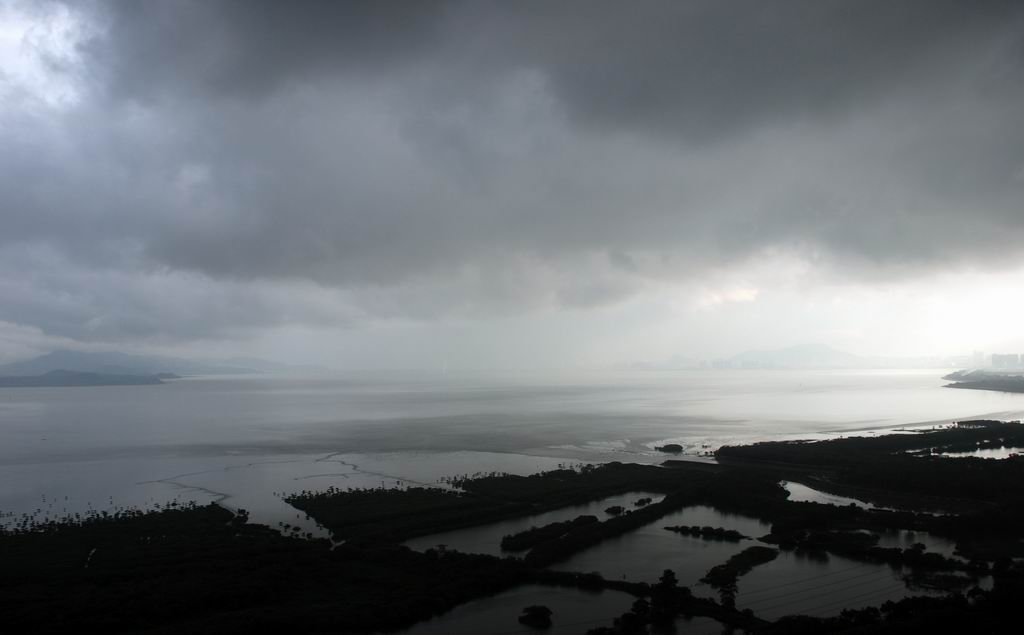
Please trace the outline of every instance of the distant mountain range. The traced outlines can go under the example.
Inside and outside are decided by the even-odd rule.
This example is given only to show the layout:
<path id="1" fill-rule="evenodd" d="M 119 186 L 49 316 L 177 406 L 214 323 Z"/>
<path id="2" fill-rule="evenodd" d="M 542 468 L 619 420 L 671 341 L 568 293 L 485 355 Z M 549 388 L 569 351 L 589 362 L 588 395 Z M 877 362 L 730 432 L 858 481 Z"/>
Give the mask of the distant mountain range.
<path id="1" fill-rule="evenodd" d="M 635 362 L 622 366 L 622 368 L 634 370 L 681 370 L 696 369 L 700 367 L 700 362 L 691 358 L 676 354 L 664 361 L 651 361 Z"/>
<path id="2" fill-rule="evenodd" d="M 178 376 L 167 373 L 163 373 L 159 375 L 125 375 L 59 370 L 53 370 L 40 375 L 20 376 L 0 376 L 0 388 L 27 387 L 53 387 L 151 385 L 158 385 L 164 383 L 162 379 L 172 379 Z"/>
<path id="3" fill-rule="evenodd" d="M 729 359 L 730 364 L 737 367 L 774 368 L 847 368 L 864 366 L 867 360 L 856 355 L 838 350 L 825 344 L 803 344 L 772 350 L 756 350 L 743 352 Z"/>
<path id="4" fill-rule="evenodd" d="M 698 360 L 677 354 L 666 360 L 637 362 L 618 366 L 625 369 L 642 370 L 729 369 L 843 369 L 932 368 L 964 367 L 970 361 L 964 356 L 928 357 L 898 357 L 862 356 L 846 352 L 824 344 L 809 343 L 775 349 L 746 351 L 730 357 L 707 360 Z"/>
<path id="5" fill-rule="evenodd" d="M 38 376 L 55 371 L 66 371 L 128 376 L 151 376 L 166 373 L 181 375 L 245 374 L 271 372 L 286 372 L 302 370 L 314 370 L 314 367 L 300 367 L 254 358 L 238 358 L 220 361 L 200 361 L 164 356 L 136 355 L 119 352 L 86 352 L 67 350 L 59 350 L 28 360 L 0 365 L 0 376 Z"/>

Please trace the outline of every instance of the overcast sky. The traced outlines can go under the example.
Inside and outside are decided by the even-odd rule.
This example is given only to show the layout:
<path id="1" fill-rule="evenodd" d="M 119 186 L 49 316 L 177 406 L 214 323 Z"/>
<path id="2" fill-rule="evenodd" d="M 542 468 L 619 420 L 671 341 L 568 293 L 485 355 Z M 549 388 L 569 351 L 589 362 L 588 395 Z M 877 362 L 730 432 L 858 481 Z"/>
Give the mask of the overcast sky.
<path id="1" fill-rule="evenodd" d="M 60 347 L 219 355 L 248 354 L 341 367 L 606 366 L 625 361 L 724 356 L 744 350 L 818 341 L 866 355 L 946 354 L 1024 346 L 1024 2 L 874 0 L 595 2 L 410 1 L 404 2 L 186 1 L 60 2 L 0 0 L 0 362 Z"/>

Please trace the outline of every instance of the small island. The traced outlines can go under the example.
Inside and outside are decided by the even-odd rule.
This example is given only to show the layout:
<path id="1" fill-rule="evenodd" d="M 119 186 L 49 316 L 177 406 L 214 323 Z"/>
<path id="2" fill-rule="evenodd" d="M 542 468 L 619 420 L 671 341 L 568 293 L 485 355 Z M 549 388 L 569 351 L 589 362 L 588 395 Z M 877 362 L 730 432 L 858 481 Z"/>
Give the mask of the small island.
<path id="1" fill-rule="evenodd" d="M 534 605 L 523 608 L 523 613 L 518 619 L 519 623 L 537 629 L 544 629 L 549 628 L 552 624 L 552 619 L 553 611 L 546 606 L 540 605 Z"/>
<path id="2" fill-rule="evenodd" d="M 656 445 L 655 450 L 666 453 L 679 454 L 683 452 L 683 447 L 679 444 L 665 444 L 667 445 L 657 446 Z"/>
<path id="3" fill-rule="evenodd" d="M 688 526 L 680 525 L 678 526 L 668 526 L 664 529 L 683 535 L 711 540 L 717 540 L 733 542 L 737 542 L 749 538 L 738 531 L 719 527 L 701 526 Z"/>

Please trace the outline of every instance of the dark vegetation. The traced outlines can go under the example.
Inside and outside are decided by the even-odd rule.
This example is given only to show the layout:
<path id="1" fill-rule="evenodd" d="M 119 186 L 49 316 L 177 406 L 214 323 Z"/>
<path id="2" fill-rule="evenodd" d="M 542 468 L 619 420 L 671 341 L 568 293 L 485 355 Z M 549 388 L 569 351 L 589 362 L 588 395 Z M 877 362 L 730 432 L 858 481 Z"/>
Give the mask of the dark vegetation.
<path id="1" fill-rule="evenodd" d="M 956 427 L 913 434 L 898 434 L 879 437 L 851 437 L 822 442 L 766 442 L 745 446 L 723 447 L 716 454 L 724 463 L 739 462 L 777 468 L 792 475 L 813 470 L 832 484 L 831 489 L 841 493 L 859 488 L 892 498 L 898 502 L 935 500 L 951 508 L 961 508 L 966 503 L 976 511 L 990 505 L 1000 505 L 1024 498 L 1024 457 L 993 461 L 968 457 L 954 459 L 910 453 L 928 448 L 969 449 L 995 443 L 1001 446 L 1024 446 L 1024 426 L 1017 423 L 987 422 L 982 421 Z M 895 499 L 902 494 L 906 500 Z"/>
<path id="2" fill-rule="evenodd" d="M 541 605 L 532 605 L 524 608 L 522 613 L 517 620 L 523 624 L 531 627 L 541 629 L 549 627 L 553 624 L 551 617 L 553 613 L 549 607 Z"/>
<path id="3" fill-rule="evenodd" d="M 756 566 L 775 560 L 779 553 L 778 549 L 762 546 L 752 546 L 729 558 L 724 564 L 714 566 L 702 579 L 702 581 L 719 590 L 722 604 L 729 607 L 734 606 L 737 589 L 737 581 L 739 577 L 748 573 Z"/>
<path id="4" fill-rule="evenodd" d="M 946 557 L 937 553 L 925 552 L 925 545 L 918 543 L 906 549 L 877 547 L 878 535 L 869 532 L 796 530 L 791 526 L 784 529 L 773 526 L 773 532 L 761 540 L 805 552 L 830 553 L 861 561 L 888 564 L 895 568 L 908 567 L 915 571 L 930 573 L 937 571 L 958 571 L 979 575 L 987 573 L 989 568 L 984 560 L 966 561 Z"/>
<path id="5" fill-rule="evenodd" d="M 524 560 L 437 550 L 418 553 L 396 543 L 405 537 L 470 522 L 467 510 L 540 509 L 568 501 L 575 503 L 591 496 L 587 483 L 592 481 L 600 492 L 622 493 L 640 487 L 649 491 L 667 491 L 680 475 L 657 467 L 613 464 L 604 467 L 562 471 L 527 478 L 511 477 L 508 491 L 495 487 L 502 477 L 485 477 L 480 489 L 467 480 L 464 494 L 436 489 L 336 491 L 294 497 L 295 502 L 315 511 L 346 542 L 334 547 L 327 541 L 287 537 L 216 506 L 174 508 L 148 513 L 130 512 L 28 526 L 18 530 L 0 532 L 0 560 L 5 568 L 0 580 L 0 604 L 5 628 L 12 632 L 231 632 L 281 630 L 292 632 L 364 632 L 396 629 L 445 611 L 465 601 L 529 582 L 593 588 L 615 588 L 636 594 L 648 593 L 647 585 L 604 581 L 599 575 L 560 574 L 537 567 L 609 535 L 617 535 L 654 519 L 683 503 L 681 496 L 602 522 L 587 523 L 601 528 L 594 534 L 564 536 L 537 546 Z M 507 491 L 508 497 L 494 498 L 476 492 Z M 695 610 L 718 611 L 714 606 L 703 604 Z"/>
<path id="6" fill-rule="evenodd" d="M 330 488 L 316 493 L 305 491 L 285 498 L 289 504 L 315 517 L 320 524 L 330 529 L 336 539 L 358 540 L 363 539 L 378 542 L 400 542 L 408 537 L 442 531 L 454 527 L 474 524 L 483 521 L 529 513 L 530 506 L 522 502 L 481 498 L 464 493 L 436 488 L 378 489 L 345 490 Z"/>
<path id="7" fill-rule="evenodd" d="M 32 525 L 0 533 L 0 611 L 6 632 L 373 632 L 399 629 L 468 601 L 526 583 L 624 591 L 638 598 L 630 611 L 595 633 L 640 633 L 667 626 L 679 615 L 706 616 L 751 633 L 934 632 L 959 625 L 966 632 L 1013 630 L 1024 593 L 1024 566 L 1009 559 L 1024 554 L 1024 462 L 937 458 L 921 449 L 1019 441 L 1022 425 L 971 421 L 951 430 L 812 443 L 766 443 L 720 450 L 721 465 L 673 462 L 670 468 L 615 463 L 558 470 L 527 477 L 493 474 L 452 480 L 457 490 L 436 488 L 303 492 L 287 500 L 328 528 L 342 544 L 288 537 L 216 506 L 168 508 L 146 514 L 131 511 Z M 722 511 L 750 515 L 772 523 L 764 542 L 813 556 L 834 554 L 862 562 L 882 563 L 903 571 L 910 588 L 948 590 L 946 598 L 912 598 L 829 618 L 789 617 L 771 624 L 733 606 L 739 576 L 778 555 L 776 548 L 751 547 L 708 571 L 705 580 L 720 591 L 720 601 L 695 597 L 668 570 L 656 584 L 557 571 L 557 563 L 582 550 L 655 521 L 688 505 L 710 505 Z M 436 549 L 419 554 L 399 544 L 411 537 L 547 511 L 638 490 L 664 494 L 664 499 L 605 518 L 583 517 L 506 537 L 524 556 L 503 558 Z M 779 483 L 784 479 L 798 480 L 835 493 L 858 494 L 869 500 L 915 502 L 960 512 L 945 515 L 792 502 Z M 930 553 L 918 545 L 904 549 L 879 547 L 876 533 L 894 529 L 922 531 L 955 539 L 960 560 Z M 679 533 L 717 539 L 737 537 L 723 528 L 675 527 Z M 987 592 L 974 585 L 979 575 L 991 575 L 995 585 Z"/>
<path id="8" fill-rule="evenodd" d="M 718 527 L 702 526 L 669 526 L 664 529 L 683 535 L 721 541 L 738 542 L 748 537 L 737 531 Z"/>
<path id="9" fill-rule="evenodd" d="M 667 453 L 678 454 L 682 452 L 684 448 L 679 444 L 665 444 L 667 445 L 657 446 L 656 445 L 655 450 Z"/>
<path id="10" fill-rule="evenodd" d="M 957 553 L 969 560 L 993 560 L 999 557 L 1024 556 L 1024 459 L 988 460 L 968 457 L 954 458 L 914 454 L 923 448 L 972 446 L 996 441 L 1014 446 L 1024 441 L 1024 425 L 991 421 L 969 421 L 941 430 L 867 438 L 848 438 L 815 443 L 774 442 L 719 449 L 721 460 L 748 473 L 759 472 L 766 478 L 792 478 L 830 492 L 903 507 L 924 506 L 932 510 L 960 512 L 941 514 L 834 508 L 811 504 L 791 504 L 781 507 L 768 499 L 749 499 L 744 507 L 773 522 L 773 531 L 782 547 L 801 542 L 794 537 L 805 531 L 901 528 L 926 531 L 957 540 Z"/>
<path id="11" fill-rule="evenodd" d="M 0 598 L 5 632 L 136 632 L 152 628 L 159 632 L 294 632 L 363 631 L 398 628 L 482 594 L 499 591 L 530 577 L 518 562 L 461 554 L 418 553 L 396 546 L 360 549 L 343 545 L 332 550 L 326 541 L 288 538 L 268 528 L 245 523 L 245 517 L 212 505 L 95 518 L 81 523 L 50 523 L 33 531 L 0 533 L 0 561 L 5 575 L 0 576 Z"/>
<path id="12" fill-rule="evenodd" d="M 453 479 L 452 483 L 459 491 L 435 488 L 377 489 L 356 491 L 331 489 L 319 492 L 304 491 L 286 498 L 287 502 L 317 519 L 320 524 L 330 529 L 336 538 L 402 541 L 412 537 L 534 514 L 637 490 L 667 493 L 678 487 L 678 477 L 657 467 L 632 464 L 610 463 L 599 467 L 586 465 L 576 469 L 560 469 L 528 476 L 497 474 Z"/>
<path id="13" fill-rule="evenodd" d="M 580 527 L 598 522 L 597 517 L 590 515 L 581 515 L 570 521 L 555 522 L 539 527 L 534 527 L 515 534 L 504 536 L 500 544 L 503 551 L 522 551 L 547 541 L 556 539 Z"/>
<path id="14" fill-rule="evenodd" d="M 1014 632 L 1019 629 L 1021 599 L 1024 595 L 1024 566 L 1016 564 L 995 575 L 995 585 L 992 591 L 972 591 L 965 594 L 956 593 L 941 597 L 911 597 L 895 602 L 885 602 L 880 606 L 854 610 L 845 610 L 835 617 L 821 618 L 802 616 L 785 617 L 759 631 L 767 635 L 825 635 L 833 633 L 932 635 L 936 633 L 993 633 Z"/>
<path id="15" fill-rule="evenodd" d="M 566 559 L 576 553 L 610 538 L 622 535 L 655 521 L 665 515 L 681 508 L 687 504 L 687 496 L 683 494 L 670 494 L 662 501 L 601 522 L 582 525 L 555 539 L 537 545 L 528 552 L 524 559 L 529 564 L 536 566 L 547 566 Z"/>
<path id="16" fill-rule="evenodd" d="M 637 634 L 675 632 L 674 621 L 679 616 L 701 616 L 716 619 L 732 631 L 737 628 L 750 632 L 757 632 L 768 625 L 748 612 L 739 612 L 732 608 L 720 605 L 711 600 L 694 597 L 686 587 L 679 587 L 674 571 L 666 569 L 657 583 L 645 588 L 634 603 L 629 611 L 614 620 L 611 627 L 601 627 L 587 631 L 588 635 Z"/>

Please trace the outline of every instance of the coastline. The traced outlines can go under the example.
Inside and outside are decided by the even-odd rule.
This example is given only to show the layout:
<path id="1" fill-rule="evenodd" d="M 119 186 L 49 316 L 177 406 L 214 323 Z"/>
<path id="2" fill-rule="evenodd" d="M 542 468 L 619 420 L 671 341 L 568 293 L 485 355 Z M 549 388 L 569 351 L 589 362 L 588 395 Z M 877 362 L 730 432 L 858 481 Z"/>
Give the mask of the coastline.
<path id="1" fill-rule="evenodd" d="M 793 550 L 835 555 L 867 563 L 883 562 L 906 569 L 913 580 L 948 578 L 947 584 L 988 575 L 995 559 L 1020 555 L 1009 544 L 1024 497 L 1024 480 L 1007 477 L 1024 471 L 1024 459 L 953 459 L 907 453 L 907 449 L 1024 437 L 1024 425 L 995 422 L 967 422 L 963 426 L 908 435 L 848 438 L 806 443 L 770 442 L 721 448 L 719 464 L 672 460 L 667 467 L 621 463 L 567 467 L 530 475 L 483 474 L 452 479 L 449 489 L 418 486 L 312 490 L 285 499 L 332 533 L 332 541 L 308 537 L 292 528 L 282 533 L 253 523 L 244 508 L 221 518 L 220 506 L 174 505 L 148 513 L 131 511 L 25 526 L 17 532 L 0 532 L 0 544 L 18 577 L 40 575 L 34 563 L 48 559 L 73 562 L 81 544 L 91 544 L 85 568 L 49 569 L 50 584 L 63 589 L 80 575 L 101 576 L 105 590 L 145 604 L 153 588 L 128 588 L 109 576 L 139 568 L 151 571 L 160 594 L 189 594 L 207 584 L 192 577 L 211 575 L 202 563 L 210 556 L 251 559 L 258 548 L 267 571 L 246 573 L 256 583 L 273 570 L 295 589 L 275 599 L 260 594 L 261 610 L 232 616 L 215 609 L 170 616 L 155 611 L 152 625 L 173 624 L 188 628 L 214 624 L 239 628 L 255 615 L 312 624 L 302 591 L 312 582 L 345 593 L 346 600 L 334 610 L 349 617 L 346 628 L 332 618 L 315 624 L 344 632 L 409 625 L 464 602 L 530 582 L 618 590 L 655 602 L 650 580 L 607 580 L 599 575 L 559 571 L 559 564 L 579 553 L 628 535 L 682 509 L 702 505 L 771 522 L 769 535 L 740 538 L 761 543 L 749 556 L 731 558 L 709 573 L 720 598 L 695 598 L 687 587 L 673 586 L 667 611 L 701 615 L 756 632 L 772 632 L 774 623 L 734 608 L 744 597 L 735 582 Z M 640 490 L 663 493 L 661 500 L 588 522 L 558 522 L 531 534 L 529 550 L 517 559 L 427 549 L 421 553 L 398 546 L 404 539 L 567 507 L 615 493 Z M 960 558 L 920 553 L 919 548 L 881 548 L 868 536 L 901 529 L 955 538 Z M 892 510 L 792 501 L 779 482 L 793 475 L 826 491 L 895 504 Z M 62 615 L 66 594 L 26 597 L 26 586 L 7 587 L 2 595 L 15 625 L 47 606 L 54 616 Z M 182 568 L 168 570 L 131 546 L 138 531 L 170 538 L 153 541 L 146 551 L 162 562 L 171 548 Z M 405 612 L 388 618 L 368 610 L 391 593 L 406 593 Z M 737 534 L 726 527 L 710 527 L 675 540 L 713 540 Z M 437 572 L 444 576 L 448 599 L 440 606 L 421 593 L 438 584 Z M 943 515 L 915 512 L 924 500 L 949 512 Z M 965 506 L 953 485 L 976 493 L 973 506 Z M 217 576 L 231 589 L 239 585 L 229 568 Z M 282 572 L 301 563 L 308 573 L 300 579 Z M 930 595 L 947 611 L 951 594 Z M 970 465 L 973 482 L 965 482 L 961 466 Z M 243 601 L 229 590 L 230 604 Z M 88 611 L 76 618 L 89 625 Z M 1010 578 L 1024 581 L 1024 569 Z"/>

